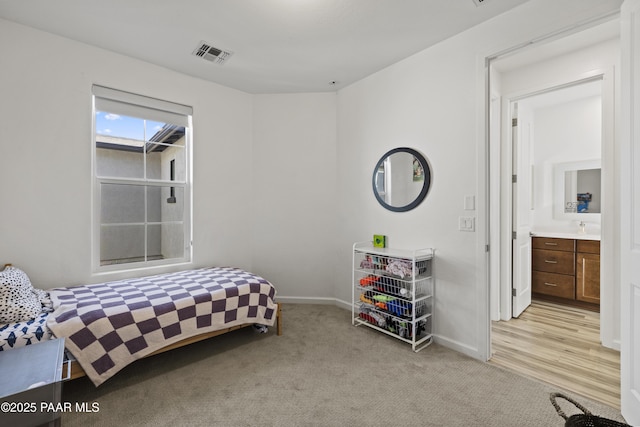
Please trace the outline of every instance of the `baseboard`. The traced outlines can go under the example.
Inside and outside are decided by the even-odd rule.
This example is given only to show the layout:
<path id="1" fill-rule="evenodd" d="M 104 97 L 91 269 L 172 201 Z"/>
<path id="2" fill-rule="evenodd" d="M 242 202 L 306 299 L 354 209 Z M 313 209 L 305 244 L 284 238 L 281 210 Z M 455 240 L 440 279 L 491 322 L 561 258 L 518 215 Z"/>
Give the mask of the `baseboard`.
<path id="1" fill-rule="evenodd" d="M 335 298 L 315 297 L 304 297 L 282 296 L 278 295 L 276 298 L 276 302 L 280 302 L 284 304 L 290 303 L 295 304 L 310 304 L 331 305 L 335 305 L 337 300 Z"/>
<path id="2" fill-rule="evenodd" d="M 482 360 L 483 359 L 477 349 L 461 343 L 457 341 L 446 338 L 438 335 L 434 335 L 434 342 L 450 349 L 466 355 L 475 359 Z"/>
<path id="3" fill-rule="evenodd" d="M 284 304 L 290 303 L 295 304 L 309 304 L 330 305 L 334 305 L 340 308 L 348 310 L 352 310 L 352 303 L 344 301 L 340 299 L 335 298 L 317 297 L 303 297 L 281 296 L 280 295 L 276 297 L 276 302 L 280 302 Z"/>
<path id="4" fill-rule="evenodd" d="M 317 297 L 303 297 L 277 296 L 276 301 L 285 304 L 289 303 L 296 304 L 316 304 L 333 305 L 346 310 L 352 310 L 352 303 L 335 298 Z M 477 349 L 466 345 L 454 340 L 449 339 L 438 335 L 434 335 L 434 342 L 438 344 L 478 360 L 483 360 Z"/>
<path id="5" fill-rule="evenodd" d="M 609 347 L 610 346 L 605 346 L 614 350 L 621 351 L 621 341 L 618 339 L 616 339 L 612 341 L 612 345 Z"/>
<path id="6" fill-rule="evenodd" d="M 352 303 L 351 302 L 347 302 L 339 299 L 335 299 L 335 305 L 340 308 L 351 311 L 353 307 Z"/>

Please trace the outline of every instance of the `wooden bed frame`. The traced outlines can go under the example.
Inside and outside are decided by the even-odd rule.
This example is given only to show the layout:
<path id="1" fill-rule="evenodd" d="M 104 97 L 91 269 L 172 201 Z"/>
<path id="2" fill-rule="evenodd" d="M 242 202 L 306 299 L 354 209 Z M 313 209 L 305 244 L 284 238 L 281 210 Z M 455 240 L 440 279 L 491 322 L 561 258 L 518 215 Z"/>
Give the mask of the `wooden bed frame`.
<path id="1" fill-rule="evenodd" d="M 253 325 L 253 323 L 230 327 L 202 334 L 187 338 L 157 350 L 143 357 L 145 358 L 194 343 Z M 63 362 L 62 377 L 63 380 L 70 380 L 86 376 L 85 372 L 79 363 L 75 360 L 67 360 Z M 281 304 L 277 304 L 276 317 L 276 330 L 278 336 L 282 335 L 282 327 Z M 3 268 L 5 268 L 13 265 L 8 263 L 6 263 Z"/>
<path id="2" fill-rule="evenodd" d="M 243 324 L 190 337 L 177 342 L 157 350 L 143 357 L 145 358 L 188 345 L 197 342 L 204 340 L 253 325 L 254 324 Z M 63 362 L 62 378 L 65 380 L 71 380 L 85 376 L 85 372 L 77 361 L 73 360 Z M 278 304 L 276 314 L 276 331 L 278 336 L 282 335 L 282 327 L 281 304 Z"/>

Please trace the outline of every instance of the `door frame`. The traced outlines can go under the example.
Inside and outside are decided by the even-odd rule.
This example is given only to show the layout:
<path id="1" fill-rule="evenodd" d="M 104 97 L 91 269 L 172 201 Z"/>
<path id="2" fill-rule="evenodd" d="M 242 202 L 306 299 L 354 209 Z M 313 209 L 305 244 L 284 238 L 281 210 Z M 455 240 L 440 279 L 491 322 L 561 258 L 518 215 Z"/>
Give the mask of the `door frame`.
<path id="1" fill-rule="evenodd" d="M 619 294 L 618 264 L 616 255 L 619 239 L 615 229 L 617 214 L 615 191 L 616 172 L 615 167 L 615 119 L 614 114 L 618 89 L 615 84 L 615 70 L 610 67 L 562 77 L 555 82 L 550 82 L 519 92 L 503 95 L 501 121 L 501 152 L 499 160 L 493 157 L 487 161 L 495 167 L 500 164 L 500 194 L 490 193 L 489 207 L 500 206 L 500 223 L 499 238 L 491 237 L 492 248 L 489 258 L 499 254 L 500 263 L 489 262 L 490 277 L 499 278 L 490 282 L 492 286 L 499 286 L 499 292 L 489 290 L 489 294 L 499 295 L 499 320 L 507 320 L 511 319 L 512 293 L 511 286 L 512 270 L 511 266 L 512 230 L 513 226 L 511 211 L 513 202 L 511 194 L 511 142 L 509 137 L 511 118 L 509 105 L 521 99 L 553 89 L 574 85 L 587 80 L 602 78 L 602 118 L 603 122 L 602 137 L 603 191 L 603 202 L 609 209 L 601 217 L 602 246 L 601 251 L 602 261 L 601 278 L 613 279 L 613 286 L 601 287 L 601 328 L 600 332 L 602 344 L 608 348 L 620 349 L 619 329 L 615 327 L 619 319 L 616 301 Z M 491 87 L 492 77 L 491 62 L 500 59 L 502 54 L 486 58 L 489 75 L 487 79 L 488 92 L 495 98 L 495 93 Z M 491 99 L 487 99 L 487 108 L 491 108 Z M 489 118 L 488 128 L 495 126 Z M 495 184 L 489 183 L 490 188 L 495 188 Z M 499 264 L 499 270 L 495 272 L 496 264 Z M 495 302 L 489 304 L 495 309 Z M 489 318 L 496 316 L 492 312 Z M 490 139 L 495 142 L 490 134 Z"/>
<path id="2" fill-rule="evenodd" d="M 640 197 L 637 190 L 640 185 L 640 153 L 637 149 L 639 140 L 638 131 L 640 127 L 640 119 L 636 116 L 640 105 L 640 93 L 638 89 L 640 82 L 640 56 L 638 52 L 640 20 L 640 0 L 625 0 L 621 8 L 621 83 L 624 87 L 621 92 L 620 167 L 620 225 L 621 231 L 620 258 L 621 342 L 621 413 L 631 425 L 640 425 L 640 363 L 638 359 L 640 352 L 640 234 L 638 230 L 640 223 Z"/>

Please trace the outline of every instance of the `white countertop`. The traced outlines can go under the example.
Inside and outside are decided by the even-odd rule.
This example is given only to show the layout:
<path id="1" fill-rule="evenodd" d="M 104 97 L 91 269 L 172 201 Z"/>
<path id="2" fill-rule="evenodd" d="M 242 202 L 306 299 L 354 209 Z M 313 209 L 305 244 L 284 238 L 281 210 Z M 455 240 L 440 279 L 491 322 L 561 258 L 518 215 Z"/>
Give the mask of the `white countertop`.
<path id="1" fill-rule="evenodd" d="M 551 232 L 537 231 L 535 232 L 531 232 L 531 236 L 534 237 L 562 238 L 570 239 L 589 240 L 594 240 L 601 241 L 601 235 L 591 234 L 585 234 L 562 232 Z"/>

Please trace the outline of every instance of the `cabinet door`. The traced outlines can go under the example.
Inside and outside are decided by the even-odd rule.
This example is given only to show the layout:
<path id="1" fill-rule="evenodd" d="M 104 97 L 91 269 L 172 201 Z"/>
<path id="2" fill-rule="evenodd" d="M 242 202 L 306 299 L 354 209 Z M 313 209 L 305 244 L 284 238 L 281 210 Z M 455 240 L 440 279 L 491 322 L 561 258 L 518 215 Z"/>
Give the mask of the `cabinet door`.
<path id="1" fill-rule="evenodd" d="M 596 254 L 584 253 L 580 253 L 577 255 L 576 276 L 576 299 L 582 301 L 599 304 L 600 300 L 600 256 Z"/>

